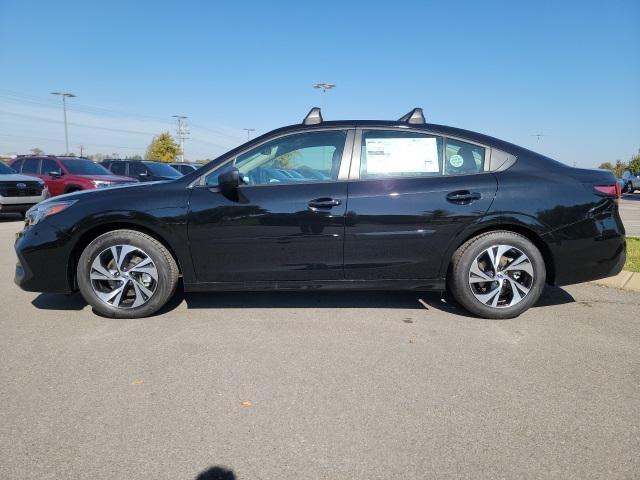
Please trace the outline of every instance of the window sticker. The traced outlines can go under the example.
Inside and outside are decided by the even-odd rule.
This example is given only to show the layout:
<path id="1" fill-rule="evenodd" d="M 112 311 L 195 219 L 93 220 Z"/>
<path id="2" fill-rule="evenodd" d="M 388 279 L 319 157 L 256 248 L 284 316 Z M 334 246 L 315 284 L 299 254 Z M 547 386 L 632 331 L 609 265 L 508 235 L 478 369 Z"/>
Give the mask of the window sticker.
<path id="1" fill-rule="evenodd" d="M 365 138 L 367 173 L 375 174 L 398 173 L 435 173 L 439 172 L 437 144 L 436 138 Z"/>
<path id="2" fill-rule="evenodd" d="M 457 154 L 453 154 L 449 159 L 449 163 L 455 168 L 459 168 L 464 164 L 464 160 L 463 157 Z"/>

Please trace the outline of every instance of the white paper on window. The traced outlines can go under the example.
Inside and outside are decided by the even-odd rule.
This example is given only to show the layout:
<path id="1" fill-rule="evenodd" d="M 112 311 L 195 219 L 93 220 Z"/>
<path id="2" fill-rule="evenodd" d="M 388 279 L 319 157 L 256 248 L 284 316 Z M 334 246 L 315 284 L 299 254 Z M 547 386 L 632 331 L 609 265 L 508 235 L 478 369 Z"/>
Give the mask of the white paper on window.
<path id="1" fill-rule="evenodd" d="M 435 173 L 439 172 L 437 145 L 436 138 L 417 137 L 417 138 L 365 138 L 367 172 L 373 174 L 396 173 Z"/>

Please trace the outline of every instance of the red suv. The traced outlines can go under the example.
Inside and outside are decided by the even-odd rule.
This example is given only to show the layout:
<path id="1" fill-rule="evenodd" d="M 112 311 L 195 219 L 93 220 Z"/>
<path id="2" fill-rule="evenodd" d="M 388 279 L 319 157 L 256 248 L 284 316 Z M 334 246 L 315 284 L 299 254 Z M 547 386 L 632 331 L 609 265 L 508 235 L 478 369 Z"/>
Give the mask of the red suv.
<path id="1" fill-rule="evenodd" d="M 40 178 L 45 181 L 51 196 L 55 196 L 80 190 L 92 189 L 127 183 L 134 183 L 138 181 L 130 178 L 115 175 L 97 163 L 84 158 L 57 156 L 19 156 L 10 162 L 10 166 L 19 173 Z"/>

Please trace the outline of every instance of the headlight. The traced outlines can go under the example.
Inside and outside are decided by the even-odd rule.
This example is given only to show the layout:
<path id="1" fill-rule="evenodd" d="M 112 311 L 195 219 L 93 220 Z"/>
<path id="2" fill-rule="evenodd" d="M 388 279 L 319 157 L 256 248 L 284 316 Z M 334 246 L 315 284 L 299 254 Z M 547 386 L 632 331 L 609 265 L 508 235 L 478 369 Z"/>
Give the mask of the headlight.
<path id="1" fill-rule="evenodd" d="M 107 181 L 92 180 L 92 182 L 96 188 L 101 188 L 111 186 L 111 182 Z"/>
<path id="2" fill-rule="evenodd" d="M 64 201 L 48 201 L 40 203 L 30 208 L 25 215 L 25 222 L 27 226 L 35 225 L 45 218 L 61 212 L 74 204 L 78 200 L 68 200 Z"/>

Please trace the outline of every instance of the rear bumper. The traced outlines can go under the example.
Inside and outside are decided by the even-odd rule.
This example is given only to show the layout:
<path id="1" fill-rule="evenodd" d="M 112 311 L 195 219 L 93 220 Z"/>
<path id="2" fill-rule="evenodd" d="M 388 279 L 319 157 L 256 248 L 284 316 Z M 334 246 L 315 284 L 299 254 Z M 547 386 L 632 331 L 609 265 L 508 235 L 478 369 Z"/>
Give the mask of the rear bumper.
<path id="1" fill-rule="evenodd" d="M 555 284 L 559 286 L 591 281 L 616 275 L 623 269 L 626 259 L 626 243 L 623 224 L 616 210 L 612 213 L 588 219 L 578 223 L 556 231 L 545 239 L 552 253 L 555 269 Z"/>
<path id="2" fill-rule="evenodd" d="M 18 259 L 15 271 L 14 282 L 24 290 L 28 291 L 54 293 L 70 293 L 73 289 L 70 279 L 68 261 L 70 257 L 72 246 L 69 236 L 57 230 L 44 221 L 28 228 L 18 234 L 15 244 L 15 249 Z"/>

